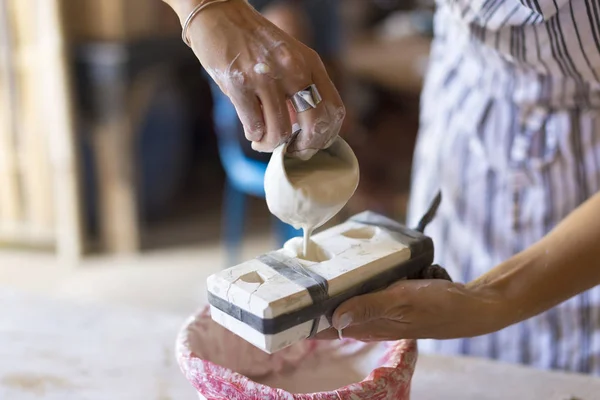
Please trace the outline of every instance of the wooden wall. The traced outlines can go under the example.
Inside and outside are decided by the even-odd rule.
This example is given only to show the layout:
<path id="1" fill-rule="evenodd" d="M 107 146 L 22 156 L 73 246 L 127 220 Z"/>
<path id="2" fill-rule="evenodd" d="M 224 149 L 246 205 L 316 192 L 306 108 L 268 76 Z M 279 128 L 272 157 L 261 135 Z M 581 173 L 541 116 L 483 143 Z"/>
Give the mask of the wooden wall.
<path id="1" fill-rule="evenodd" d="M 71 96 L 70 73 L 67 60 L 68 48 L 63 29 L 61 0 L 0 0 L 0 243 L 40 247 L 54 247 L 59 254 L 67 259 L 76 259 L 82 254 L 84 245 L 81 228 L 77 153 L 74 149 L 75 129 Z"/>

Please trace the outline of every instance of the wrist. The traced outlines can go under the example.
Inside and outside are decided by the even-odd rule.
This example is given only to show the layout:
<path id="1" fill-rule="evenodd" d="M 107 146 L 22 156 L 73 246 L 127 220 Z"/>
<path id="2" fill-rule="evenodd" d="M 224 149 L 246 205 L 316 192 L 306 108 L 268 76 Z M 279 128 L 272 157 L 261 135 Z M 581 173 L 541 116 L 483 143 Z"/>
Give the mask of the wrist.
<path id="1" fill-rule="evenodd" d="M 476 306 L 477 310 L 474 313 L 480 321 L 481 334 L 487 334 L 498 331 L 507 327 L 516 322 L 515 312 L 518 308 L 513 307 L 511 303 L 507 300 L 505 296 L 494 288 L 488 287 L 484 286 L 469 286 L 470 293 L 478 299 Z"/>
<path id="2" fill-rule="evenodd" d="M 535 303 L 531 301 L 531 287 L 521 273 L 525 269 L 530 268 L 534 260 L 523 257 L 519 254 L 506 261 L 487 273 L 465 285 L 467 289 L 478 296 L 487 300 L 488 311 L 494 320 L 489 323 L 495 326 L 495 330 L 502 329 L 526 319 L 535 314 Z"/>
<path id="3" fill-rule="evenodd" d="M 209 4 L 215 0 L 162 0 L 166 3 L 176 12 L 182 26 L 184 22 L 195 8 L 204 4 Z M 241 7 L 249 7 L 247 0 L 229 0 L 222 2 L 213 4 L 209 6 L 194 17 L 194 20 L 203 18 L 203 15 L 219 13 L 229 13 L 234 12 Z"/>

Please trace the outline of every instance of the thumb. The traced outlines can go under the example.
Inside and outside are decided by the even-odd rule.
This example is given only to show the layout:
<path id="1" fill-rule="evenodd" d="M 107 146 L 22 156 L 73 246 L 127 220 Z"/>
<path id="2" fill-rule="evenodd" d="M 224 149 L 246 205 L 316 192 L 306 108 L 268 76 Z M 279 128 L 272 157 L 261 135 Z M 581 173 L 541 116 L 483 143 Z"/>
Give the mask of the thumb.
<path id="1" fill-rule="evenodd" d="M 332 320 L 333 327 L 338 330 L 342 330 L 351 325 L 363 324 L 376 319 L 384 317 L 388 308 L 382 296 L 385 293 L 374 293 L 353 298 L 341 304 L 334 312 Z"/>

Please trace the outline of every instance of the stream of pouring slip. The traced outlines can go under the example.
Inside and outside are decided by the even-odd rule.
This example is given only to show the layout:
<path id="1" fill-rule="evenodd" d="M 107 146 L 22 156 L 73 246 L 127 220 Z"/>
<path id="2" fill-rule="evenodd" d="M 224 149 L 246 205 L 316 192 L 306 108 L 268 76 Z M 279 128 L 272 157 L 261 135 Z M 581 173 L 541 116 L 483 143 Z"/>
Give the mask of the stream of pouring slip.
<path id="1" fill-rule="evenodd" d="M 302 257 L 306 259 L 310 259 L 310 238 L 312 234 L 313 228 L 308 227 L 303 225 L 302 229 L 303 233 L 303 238 Z M 292 127 L 292 134 L 289 140 L 288 145 L 289 146 L 294 142 L 301 131 L 301 127 L 298 123 L 294 123 Z"/>
<path id="2" fill-rule="evenodd" d="M 310 254 L 310 238 L 312 234 L 312 229 L 304 227 L 303 230 L 303 258 L 307 259 L 311 259 Z"/>

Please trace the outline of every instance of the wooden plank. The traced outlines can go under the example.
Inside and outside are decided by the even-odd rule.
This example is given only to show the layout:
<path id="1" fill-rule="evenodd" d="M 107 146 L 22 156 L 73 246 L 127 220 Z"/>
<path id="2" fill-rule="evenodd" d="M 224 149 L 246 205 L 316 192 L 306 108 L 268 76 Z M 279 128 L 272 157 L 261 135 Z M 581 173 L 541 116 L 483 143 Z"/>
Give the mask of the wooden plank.
<path id="1" fill-rule="evenodd" d="M 16 132 L 16 122 L 14 118 L 16 111 L 16 90 L 14 84 L 11 24 L 8 14 L 8 0 L 0 0 L 0 225 L 9 228 L 16 226 L 22 214 L 17 165 L 15 136 Z"/>
<path id="2" fill-rule="evenodd" d="M 44 66 L 49 55 L 39 51 L 34 43 L 18 43 L 15 60 L 18 71 L 16 75 L 17 79 L 19 98 L 17 118 L 18 130 L 18 160 L 22 183 L 24 221 L 32 231 L 52 229 L 54 220 L 54 203 L 52 195 L 53 187 L 51 180 L 51 170 L 49 160 L 48 140 L 47 129 L 51 128 L 50 122 L 44 118 L 44 107 L 52 107 L 40 92 L 42 80 L 50 78 L 40 71 L 40 65 Z"/>
<path id="3" fill-rule="evenodd" d="M 45 231 L 53 228 L 54 218 L 54 208 L 52 179 L 48 145 L 49 136 L 47 132 L 52 122 L 43 117 L 46 108 L 52 109 L 51 100 L 43 93 L 39 91 L 44 79 L 52 79 L 47 70 L 45 64 L 54 52 L 54 48 L 41 46 L 40 41 L 46 33 L 39 30 L 37 19 L 44 17 L 36 11 L 40 0 L 26 0 L 24 1 L 13 1 L 15 28 L 16 65 L 18 70 L 17 80 L 19 96 L 19 135 L 21 172 L 23 179 L 23 186 L 26 209 L 25 220 L 29 225 L 34 235 L 36 231 Z"/>
<path id="4" fill-rule="evenodd" d="M 10 128 L 0 130 L 0 164 L 0 188 L 11 197 L 3 194 L 0 198 L 0 235 L 5 242 L 46 243 L 51 235 L 55 238 L 58 254 L 69 260 L 78 259 L 83 251 L 83 238 L 81 224 L 79 191 L 74 142 L 74 130 L 64 37 L 61 24 L 59 0 L 2 0 L 2 16 L 11 24 L 3 24 L 10 34 L 1 36 L 5 39 L 4 46 L 1 81 L 16 82 L 9 90 L 10 96 L 0 97 L 0 125 Z M 10 223 L 16 213 L 19 217 L 17 221 Z M 14 193 L 22 195 L 16 200 Z M 60 224 L 54 227 L 54 220 Z"/>
<path id="5" fill-rule="evenodd" d="M 49 152 L 49 158 L 52 169 L 53 194 L 56 223 L 56 239 L 58 255 L 66 262 L 75 262 L 82 256 L 85 246 L 82 216 L 82 201 L 79 171 L 79 161 L 76 143 L 76 128 L 72 97 L 71 75 L 67 55 L 67 47 L 62 22 L 63 11 L 61 0 L 36 0 L 35 9 L 35 19 L 39 36 L 38 47 L 46 51 L 43 63 L 39 63 L 38 73 L 44 78 L 39 81 L 38 94 L 42 102 L 40 117 L 45 121 Z"/>
<path id="6" fill-rule="evenodd" d="M 123 115 L 121 120 L 99 125 L 94 130 L 94 138 L 93 142 L 98 182 L 101 240 L 104 251 L 125 254 L 138 252 L 140 248 L 140 236 L 138 222 L 138 215 L 135 172 L 132 159 L 134 155 L 132 148 L 130 136 L 132 132 L 131 125 L 127 116 Z"/>

